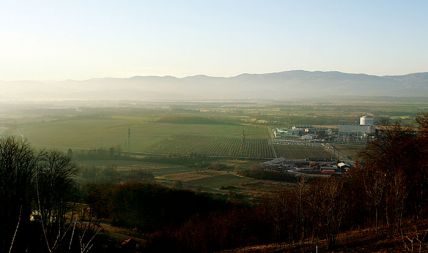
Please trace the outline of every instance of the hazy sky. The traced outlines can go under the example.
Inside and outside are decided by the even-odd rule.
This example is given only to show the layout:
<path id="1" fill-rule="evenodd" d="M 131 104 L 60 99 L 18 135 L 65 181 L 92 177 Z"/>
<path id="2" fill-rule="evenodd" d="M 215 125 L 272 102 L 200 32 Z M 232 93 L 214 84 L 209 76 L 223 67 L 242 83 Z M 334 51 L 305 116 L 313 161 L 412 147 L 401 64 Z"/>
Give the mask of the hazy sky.
<path id="1" fill-rule="evenodd" d="M 231 0 L 226 1 L 214 0 L 160 0 L 144 1 L 118 0 L 114 1 L 100 0 L 0 1 L 0 80 L 20 80 L 27 79 L 42 80 L 85 79 L 95 77 L 125 77 L 137 75 L 169 75 L 182 76 L 198 74 L 229 76 L 245 72 L 258 73 L 297 69 L 314 70 L 335 70 L 347 72 L 378 74 L 397 74 L 428 71 L 428 1 L 358 0 L 317 1 Z"/>

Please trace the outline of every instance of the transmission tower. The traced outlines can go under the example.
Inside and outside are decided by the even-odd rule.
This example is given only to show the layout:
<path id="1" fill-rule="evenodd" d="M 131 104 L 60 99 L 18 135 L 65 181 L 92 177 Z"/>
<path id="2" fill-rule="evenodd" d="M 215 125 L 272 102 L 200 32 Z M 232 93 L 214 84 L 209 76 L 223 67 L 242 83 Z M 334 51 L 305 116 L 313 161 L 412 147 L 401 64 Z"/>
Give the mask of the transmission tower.
<path id="1" fill-rule="evenodd" d="M 131 151 L 130 146 L 131 148 L 131 141 L 130 143 L 131 135 L 131 130 L 132 129 L 128 128 L 128 142 L 127 140 L 128 147 L 128 151 L 129 153 Z"/>
<path id="2" fill-rule="evenodd" d="M 244 130 L 243 128 L 242 135 L 242 141 L 241 145 L 244 146 L 246 142 L 245 128 Z"/>

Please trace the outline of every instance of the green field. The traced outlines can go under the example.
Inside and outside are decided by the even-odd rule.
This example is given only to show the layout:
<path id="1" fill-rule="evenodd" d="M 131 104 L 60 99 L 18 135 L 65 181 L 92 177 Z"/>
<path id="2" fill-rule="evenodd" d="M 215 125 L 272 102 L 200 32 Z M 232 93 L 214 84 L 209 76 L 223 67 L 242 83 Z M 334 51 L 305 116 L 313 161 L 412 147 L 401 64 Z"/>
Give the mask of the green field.
<path id="1" fill-rule="evenodd" d="M 242 138 L 226 137 L 198 136 L 183 135 L 181 136 L 172 136 L 152 146 L 149 151 L 155 154 L 175 154 L 180 155 L 199 154 L 214 157 L 219 156 L 219 157 L 242 158 L 251 158 L 258 159 L 273 158 L 274 156 L 271 146 L 270 146 L 267 138 L 250 139 L 242 140 Z"/>
<path id="2" fill-rule="evenodd" d="M 395 100 L 364 103 L 358 101 L 353 104 L 322 104 L 314 103 L 305 105 L 293 104 L 220 103 L 182 104 L 132 104 L 96 107 L 84 105 L 78 108 L 60 104 L 56 106 L 41 105 L 37 107 L 30 105 L 13 112 L 4 108 L 0 118 L 0 136 L 12 135 L 25 138 L 34 147 L 66 151 L 72 148 L 76 164 L 86 169 L 97 169 L 114 168 L 121 172 L 140 170 L 151 173 L 156 181 L 169 186 L 226 194 L 230 193 L 248 196 L 258 196 L 274 193 L 286 183 L 266 180 L 259 180 L 238 175 L 237 171 L 250 169 L 262 161 L 276 156 L 288 159 L 331 159 L 333 154 L 328 152 L 320 145 L 307 143 L 284 145 L 271 145 L 268 128 L 289 127 L 298 124 L 309 124 L 332 127 L 342 124 L 358 124 L 359 115 L 368 112 L 374 113 L 377 119 L 386 118 L 393 120 L 399 119 L 403 124 L 414 125 L 414 116 L 419 112 L 428 110 L 427 101 L 421 101 L 415 104 L 405 100 L 397 104 Z M 362 146 L 353 145 L 334 145 L 342 157 L 354 157 L 361 150 Z M 121 155 L 109 156 L 110 147 L 117 151 L 136 153 L 132 156 Z M 97 155 L 95 149 L 103 149 L 104 155 Z M 128 144 L 128 128 L 132 134 Z M 215 167 L 216 163 L 224 165 Z"/>
<path id="3" fill-rule="evenodd" d="M 136 116 L 132 117 L 110 116 L 112 117 L 74 117 L 49 121 L 33 122 L 20 125 L 9 134 L 24 136 L 33 145 L 40 148 L 53 148 L 63 150 L 70 148 L 75 149 L 93 149 L 98 148 L 121 147 L 122 151 L 167 154 L 183 154 L 195 153 L 207 155 L 234 156 L 252 156 L 261 152 L 261 156 L 270 156 L 269 149 L 263 150 L 263 146 L 268 138 L 266 128 L 261 126 L 212 123 L 167 123 Z M 246 144 L 242 145 L 242 134 L 245 130 Z M 131 132 L 130 143 L 128 146 L 128 128 Z M 240 148 L 240 151 L 235 151 Z"/>
<path id="4" fill-rule="evenodd" d="M 0 134 L 20 136 L 26 139 L 34 146 L 38 148 L 56 149 L 65 151 L 70 148 L 74 150 L 115 149 L 124 152 L 139 153 L 143 155 L 171 155 L 184 156 L 197 155 L 230 159 L 268 159 L 281 156 L 291 159 L 327 159 L 332 156 L 321 147 L 293 145 L 271 145 L 269 141 L 268 128 L 292 126 L 296 124 L 310 124 L 333 127 L 339 124 L 358 124 L 359 115 L 368 112 L 374 113 L 377 119 L 402 120 L 403 124 L 414 125 L 414 116 L 428 107 L 427 101 L 411 100 L 395 101 L 381 100 L 355 101 L 349 104 L 335 103 L 282 104 L 236 103 L 192 103 L 172 104 L 168 103 L 148 104 L 130 104 L 107 106 L 101 103 L 98 108 L 84 104 L 80 106 L 70 105 L 27 105 L 12 113 L 5 109 L 0 120 Z M 354 157 L 358 150 L 347 147 L 343 149 L 336 147 L 347 156 Z M 131 133 L 128 143 L 128 128 Z M 245 142 L 242 136 L 245 131 Z"/>

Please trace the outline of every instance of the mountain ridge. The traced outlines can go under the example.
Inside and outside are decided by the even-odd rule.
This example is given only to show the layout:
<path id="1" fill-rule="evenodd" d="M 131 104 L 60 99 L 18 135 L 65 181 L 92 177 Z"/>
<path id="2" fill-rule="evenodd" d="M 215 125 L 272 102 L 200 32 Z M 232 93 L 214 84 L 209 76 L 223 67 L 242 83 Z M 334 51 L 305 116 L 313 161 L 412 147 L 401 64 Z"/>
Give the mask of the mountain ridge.
<path id="1" fill-rule="evenodd" d="M 167 76 L 134 76 L 126 78 L 118 78 L 110 77 L 81 80 L 47 81 L 0 81 L 0 88 L 2 92 L 0 99 L 5 100 L 41 100 L 45 99 L 68 100 L 136 100 L 148 101 L 159 100 L 239 100 L 243 99 L 260 100 L 284 100 L 304 98 L 329 97 L 334 98 L 340 96 L 364 96 L 417 97 L 428 97 L 428 72 L 423 72 L 400 75 L 388 75 L 382 76 L 359 73 L 348 73 L 336 71 L 317 71 L 292 70 L 259 74 L 245 73 L 228 77 L 224 77 L 201 75 L 196 75 L 181 77 Z"/>

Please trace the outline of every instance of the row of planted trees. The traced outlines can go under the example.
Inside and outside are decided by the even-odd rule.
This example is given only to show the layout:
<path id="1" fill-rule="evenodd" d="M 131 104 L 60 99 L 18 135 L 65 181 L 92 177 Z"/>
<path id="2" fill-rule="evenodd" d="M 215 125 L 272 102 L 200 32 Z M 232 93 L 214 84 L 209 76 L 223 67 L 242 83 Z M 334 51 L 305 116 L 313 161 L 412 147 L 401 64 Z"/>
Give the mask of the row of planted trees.
<path id="1" fill-rule="evenodd" d="M 85 230 L 89 230 L 88 223 L 81 222 L 85 214 L 81 212 L 79 214 L 71 212 L 70 200 L 72 200 L 75 187 L 73 179 L 76 169 L 69 157 L 59 152 L 53 151 L 49 152 L 45 151 L 36 152 L 27 143 L 17 139 L 11 137 L 0 140 L 0 252 L 61 252 L 65 251 L 86 252 L 90 246 L 90 238 L 78 238 L 79 233 Z M 93 232 L 93 226 L 89 229 Z"/>

